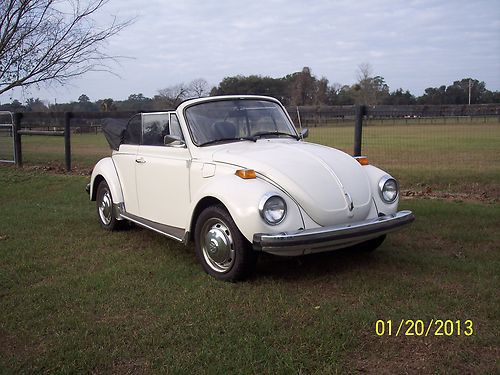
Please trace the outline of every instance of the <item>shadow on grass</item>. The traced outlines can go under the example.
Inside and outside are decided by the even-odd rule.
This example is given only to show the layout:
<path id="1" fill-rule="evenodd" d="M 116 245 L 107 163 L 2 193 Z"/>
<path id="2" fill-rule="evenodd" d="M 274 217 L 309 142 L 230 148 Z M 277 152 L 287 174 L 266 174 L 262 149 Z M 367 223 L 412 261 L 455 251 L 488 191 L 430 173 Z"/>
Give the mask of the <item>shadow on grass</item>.
<path id="1" fill-rule="evenodd" d="M 344 249 L 295 257 L 286 257 L 276 256 L 264 253 L 260 255 L 256 271 L 252 279 L 264 277 L 275 280 L 279 279 L 286 280 L 302 281 L 316 279 L 333 275 L 337 276 L 355 271 L 361 271 L 367 267 L 371 267 L 377 260 L 375 256 L 371 253 L 362 251 L 356 248 L 347 248 Z"/>
<path id="2" fill-rule="evenodd" d="M 255 272 L 248 281 L 257 281 L 265 279 L 269 281 L 276 280 L 286 280 L 301 281 L 311 280 L 333 275 L 338 276 L 342 274 L 366 270 L 375 266 L 379 263 L 375 254 L 353 247 L 344 249 L 293 257 L 287 256 L 278 256 L 260 252 Z M 199 267 L 200 272 L 203 272 L 195 256 L 194 243 L 190 242 L 187 246 L 131 223 L 122 232 L 129 232 L 132 237 L 143 237 L 146 242 L 158 245 L 162 252 L 167 250 L 174 257 L 180 257 L 182 261 L 186 261 Z M 162 255 L 168 257 L 169 255 L 165 253 Z"/>

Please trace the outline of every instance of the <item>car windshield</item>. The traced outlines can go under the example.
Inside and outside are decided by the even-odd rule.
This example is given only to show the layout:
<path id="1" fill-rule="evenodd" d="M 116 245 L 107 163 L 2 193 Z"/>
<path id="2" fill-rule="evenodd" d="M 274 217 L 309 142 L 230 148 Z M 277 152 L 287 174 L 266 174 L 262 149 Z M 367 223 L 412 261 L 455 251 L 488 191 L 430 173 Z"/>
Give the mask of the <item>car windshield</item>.
<path id="1" fill-rule="evenodd" d="M 205 102 L 186 108 L 186 120 L 195 145 L 201 146 L 226 141 L 249 140 L 254 141 L 262 137 L 289 137 L 299 139 L 295 130 L 281 106 L 272 101 L 249 99 L 234 99 Z"/>

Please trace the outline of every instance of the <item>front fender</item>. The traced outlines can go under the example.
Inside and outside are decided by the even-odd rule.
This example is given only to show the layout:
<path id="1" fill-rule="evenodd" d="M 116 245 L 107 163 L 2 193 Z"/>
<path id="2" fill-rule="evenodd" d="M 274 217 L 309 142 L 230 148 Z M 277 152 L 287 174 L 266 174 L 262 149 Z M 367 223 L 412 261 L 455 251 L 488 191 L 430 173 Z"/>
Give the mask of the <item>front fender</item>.
<path id="1" fill-rule="evenodd" d="M 383 201 L 382 200 L 379 193 L 380 190 L 378 185 L 381 178 L 384 176 L 388 175 L 388 173 L 376 167 L 371 165 L 363 166 L 363 167 L 369 178 L 374 201 L 377 207 L 379 213 L 389 214 L 393 214 L 397 212 L 399 200 L 399 196 L 393 203 L 389 204 Z"/>
<path id="2" fill-rule="evenodd" d="M 111 157 L 101 159 L 94 167 L 91 177 L 90 190 L 90 199 L 95 202 L 96 198 L 96 194 L 98 185 L 102 179 L 106 180 L 111 192 L 113 200 L 113 203 L 120 203 L 124 202 L 123 195 L 120 183 L 116 169 Z"/>
<path id="3" fill-rule="evenodd" d="M 304 225 L 300 211 L 298 207 L 294 201 L 278 188 L 259 178 L 253 179 L 243 179 L 233 174 L 229 174 L 216 177 L 210 178 L 208 183 L 203 186 L 195 195 L 193 198 L 190 209 L 191 214 L 188 222 L 186 228 L 191 228 L 197 218 L 194 216 L 198 211 L 196 206 L 205 198 L 210 197 L 219 200 L 226 208 L 237 226 L 246 239 L 251 242 L 255 233 L 276 233 L 304 228 Z M 273 226 L 269 225 L 261 218 L 258 207 L 261 200 L 266 193 L 274 193 L 280 196 L 285 200 L 287 207 L 287 211 L 285 219 L 279 225 Z"/>

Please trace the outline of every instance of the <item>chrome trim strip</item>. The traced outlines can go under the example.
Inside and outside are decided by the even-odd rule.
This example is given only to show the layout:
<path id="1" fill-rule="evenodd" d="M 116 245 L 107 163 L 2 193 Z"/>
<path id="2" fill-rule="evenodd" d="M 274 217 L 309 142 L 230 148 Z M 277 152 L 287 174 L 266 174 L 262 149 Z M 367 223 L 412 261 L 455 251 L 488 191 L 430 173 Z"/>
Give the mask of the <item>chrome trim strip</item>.
<path id="1" fill-rule="evenodd" d="M 410 211 L 400 211 L 396 213 L 362 221 L 351 224 L 347 224 L 303 230 L 279 233 L 275 234 L 255 233 L 253 239 L 253 246 L 254 250 L 268 252 L 274 252 L 279 253 L 280 250 L 284 252 L 292 250 L 302 250 L 337 248 L 365 241 L 399 229 L 404 226 L 409 224 L 414 221 L 414 214 Z"/>
<path id="2" fill-rule="evenodd" d="M 149 220 L 141 218 L 131 214 L 125 212 L 121 212 L 120 215 L 123 218 L 133 222 L 148 229 L 149 229 L 173 239 L 184 242 L 185 238 L 185 232 L 183 229 L 162 224 L 153 222 Z"/>

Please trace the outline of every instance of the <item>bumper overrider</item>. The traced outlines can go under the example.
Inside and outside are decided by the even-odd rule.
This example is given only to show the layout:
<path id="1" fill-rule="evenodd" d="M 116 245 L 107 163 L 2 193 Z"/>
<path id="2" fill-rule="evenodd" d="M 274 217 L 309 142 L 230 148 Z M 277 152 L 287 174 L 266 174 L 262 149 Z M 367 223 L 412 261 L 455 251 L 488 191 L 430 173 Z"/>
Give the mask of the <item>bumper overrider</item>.
<path id="1" fill-rule="evenodd" d="M 414 216 L 412 212 L 407 210 L 403 210 L 395 213 L 354 223 L 296 231 L 284 232 L 274 234 L 256 233 L 253 237 L 253 246 L 254 250 L 280 254 L 290 253 L 299 251 L 310 252 L 316 252 L 332 250 L 349 246 L 375 238 L 393 231 L 398 230 L 414 221 Z"/>

